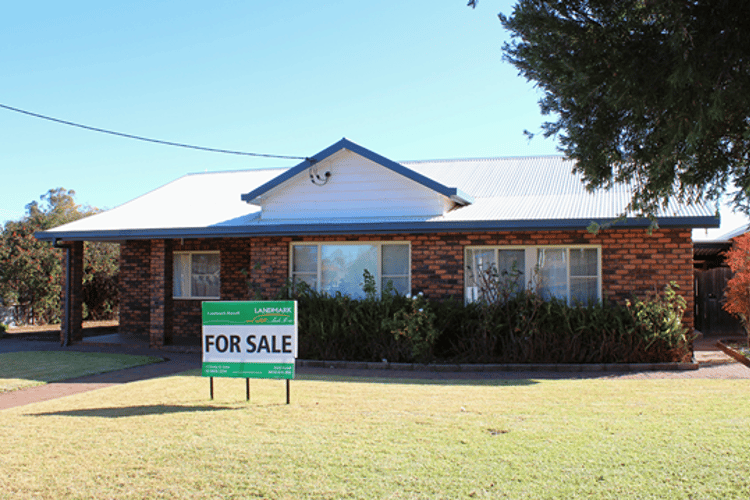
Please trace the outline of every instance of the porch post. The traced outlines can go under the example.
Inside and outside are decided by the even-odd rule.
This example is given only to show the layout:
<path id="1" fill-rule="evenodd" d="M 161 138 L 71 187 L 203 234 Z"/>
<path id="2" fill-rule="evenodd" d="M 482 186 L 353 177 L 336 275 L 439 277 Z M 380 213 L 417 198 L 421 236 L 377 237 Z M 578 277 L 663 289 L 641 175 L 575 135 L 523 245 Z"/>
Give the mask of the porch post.
<path id="1" fill-rule="evenodd" d="M 150 312 L 149 343 L 151 347 L 162 347 L 171 343 L 172 339 L 173 309 L 173 277 L 173 267 L 172 244 L 171 240 L 152 240 L 150 254 Z"/>
<path id="2" fill-rule="evenodd" d="M 55 244 L 59 248 L 64 248 L 63 262 L 62 303 L 63 310 L 60 339 L 62 345 L 67 346 L 74 342 L 79 342 L 83 340 L 82 323 L 83 304 L 82 297 L 83 265 L 84 248 L 82 240 L 61 245 Z"/>

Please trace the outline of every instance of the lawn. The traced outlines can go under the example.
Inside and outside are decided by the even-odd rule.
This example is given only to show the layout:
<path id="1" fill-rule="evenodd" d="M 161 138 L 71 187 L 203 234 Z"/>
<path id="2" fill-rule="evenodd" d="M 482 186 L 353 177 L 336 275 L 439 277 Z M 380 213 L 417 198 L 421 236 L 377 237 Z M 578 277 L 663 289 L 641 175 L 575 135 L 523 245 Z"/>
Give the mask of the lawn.
<path id="1" fill-rule="evenodd" d="M 606 380 L 439 382 L 305 378 L 291 382 L 291 404 L 286 406 L 284 381 L 251 380 L 251 402 L 245 402 L 244 379 L 215 379 L 215 400 L 209 400 L 209 380 L 192 373 L 128 384 L 0 412 L 0 491 L 12 498 L 267 498 L 271 499 L 408 498 L 497 498 L 526 499 L 595 498 L 744 499 L 750 495 L 750 449 L 741 437 L 750 424 L 749 380 Z"/>
<path id="2" fill-rule="evenodd" d="M 0 393 L 72 378 L 118 370 L 162 361 L 162 357 L 138 356 L 121 354 L 39 351 L 31 352 L 16 352 L 0 354 Z"/>

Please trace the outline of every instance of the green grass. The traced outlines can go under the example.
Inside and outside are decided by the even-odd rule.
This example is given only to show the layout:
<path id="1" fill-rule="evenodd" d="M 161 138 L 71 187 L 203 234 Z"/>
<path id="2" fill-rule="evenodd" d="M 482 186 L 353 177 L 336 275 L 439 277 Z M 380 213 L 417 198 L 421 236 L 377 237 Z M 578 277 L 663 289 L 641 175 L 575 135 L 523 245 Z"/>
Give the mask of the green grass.
<path id="1" fill-rule="evenodd" d="M 251 380 L 251 402 L 246 404 L 244 380 L 215 378 L 215 400 L 209 400 L 209 380 L 190 374 L 127 384 L 0 412 L 0 491 L 9 498 L 133 498 L 267 498 L 272 499 L 407 498 L 616 499 L 745 499 L 750 492 L 750 449 L 742 437 L 750 425 L 749 380 L 626 380 L 507 381 L 435 383 L 387 380 L 304 379 L 291 381 L 292 404 L 286 406 L 284 381 Z"/>
<path id="2" fill-rule="evenodd" d="M 35 352 L 16 352 L 0 354 L 0 393 L 72 378 L 88 375 L 108 372 L 162 361 L 162 359 L 157 357 L 116 354 L 69 352 Z"/>

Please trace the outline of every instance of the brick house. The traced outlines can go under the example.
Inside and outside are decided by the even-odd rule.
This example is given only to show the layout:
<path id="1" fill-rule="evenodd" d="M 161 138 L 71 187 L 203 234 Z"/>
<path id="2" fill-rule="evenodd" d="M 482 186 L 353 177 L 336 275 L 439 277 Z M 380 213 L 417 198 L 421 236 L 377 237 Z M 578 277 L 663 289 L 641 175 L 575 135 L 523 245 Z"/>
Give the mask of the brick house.
<path id="1" fill-rule="evenodd" d="M 573 301 L 622 300 L 677 282 L 688 304 L 685 324 L 693 327 L 693 261 L 692 228 L 718 227 L 719 219 L 707 206 L 672 203 L 658 218 L 659 228 L 648 233 L 649 221 L 629 217 L 595 234 L 586 230 L 592 222 L 608 222 L 620 216 L 631 198 L 626 185 L 589 194 L 569 161 L 557 156 L 426 161 L 397 163 L 344 139 L 292 168 L 212 173 L 188 175 L 109 211 L 37 234 L 38 238 L 67 248 L 66 311 L 62 337 L 74 341 L 81 338 L 81 285 L 83 241 L 111 241 L 120 243 L 120 331 L 147 335 L 154 347 L 200 338 L 202 300 L 243 300 L 272 297 L 289 279 L 302 280 L 319 291 L 361 294 L 362 273 L 367 268 L 381 287 L 389 283 L 400 293 L 423 292 L 428 298 L 474 300 L 483 293 L 477 274 L 490 267 L 521 270 L 541 293 Z"/>

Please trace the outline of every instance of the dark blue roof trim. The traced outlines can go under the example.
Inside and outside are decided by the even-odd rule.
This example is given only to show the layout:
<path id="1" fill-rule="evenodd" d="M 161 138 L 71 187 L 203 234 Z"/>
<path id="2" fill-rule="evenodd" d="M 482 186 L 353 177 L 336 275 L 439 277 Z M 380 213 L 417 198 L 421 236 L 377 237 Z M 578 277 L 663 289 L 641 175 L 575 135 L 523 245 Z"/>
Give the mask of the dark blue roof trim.
<path id="1" fill-rule="evenodd" d="M 172 228 L 168 229 L 58 232 L 53 230 L 35 233 L 35 238 L 44 241 L 112 241 L 158 239 L 241 237 L 265 236 L 334 235 L 359 234 L 416 233 L 476 232 L 481 231 L 531 231 L 554 230 L 585 230 L 593 221 L 589 219 L 561 219 L 554 220 L 427 222 L 352 223 L 344 224 L 290 224 L 243 226 L 218 226 L 198 228 Z M 659 226 L 663 228 L 719 228 L 719 217 L 709 217 L 684 217 L 666 218 L 659 221 Z M 613 229 L 649 228 L 650 220 L 639 218 L 619 222 L 614 225 Z M 611 220 L 597 220 L 601 225 Z"/>
<path id="2" fill-rule="evenodd" d="M 313 164 L 324 160 L 341 150 L 346 149 L 355 153 L 416 182 L 451 199 L 457 203 L 464 205 L 473 203 L 474 199 L 470 196 L 456 188 L 450 188 L 418 173 L 404 166 L 375 153 L 344 138 L 333 145 L 316 154 L 311 158 L 313 162 L 306 160 L 252 191 L 241 196 L 242 201 L 249 203 L 281 184 L 310 168 Z"/>

